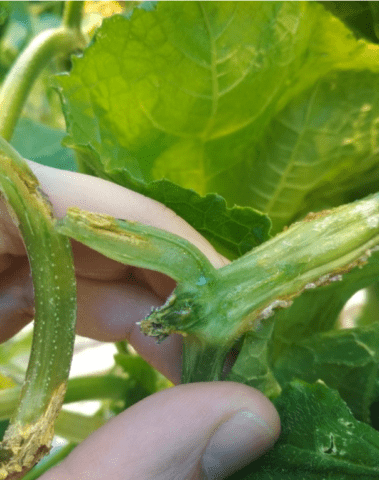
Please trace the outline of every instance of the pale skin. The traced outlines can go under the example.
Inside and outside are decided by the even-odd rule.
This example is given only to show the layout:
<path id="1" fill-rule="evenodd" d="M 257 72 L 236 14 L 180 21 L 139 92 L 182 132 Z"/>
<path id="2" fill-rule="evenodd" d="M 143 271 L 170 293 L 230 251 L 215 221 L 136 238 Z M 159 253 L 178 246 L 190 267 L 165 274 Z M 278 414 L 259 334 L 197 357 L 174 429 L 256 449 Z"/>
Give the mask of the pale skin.
<path id="1" fill-rule="evenodd" d="M 180 385 L 181 363 L 181 336 L 172 335 L 158 346 L 153 338 L 144 336 L 136 323 L 147 315 L 152 307 L 162 305 L 175 286 L 174 281 L 162 274 L 120 264 L 76 242 L 72 241 L 78 288 L 78 309 L 77 334 L 109 342 L 128 340 L 141 356 L 173 382 L 175 387 L 155 394 L 134 405 L 109 422 L 84 441 L 58 466 L 43 475 L 40 480 L 103 480 L 162 479 L 195 480 L 206 478 L 202 472 L 200 459 L 210 438 L 219 426 L 240 410 L 248 410 L 266 422 L 272 433 L 271 439 L 257 431 L 252 440 L 240 446 L 240 468 L 262 454 L 274 444 L 280 433 L 280 419 L 272 403 L 257 390 L 235 382 L 217 382 Z M 61 218 L 71 205 L 90 211 L 109 214 L 115 217 L 136 221 L 167 230 L 189 240 L 205 254 L 217 269 L 229 261 L 217 253 L 203 237 L 173 212 L 157 202 L 112 183 L 86 175 L 62 171 L 28 162 L 53 206 L 55 216 Z M 17 229 L 7 211 L 5 204 L 0 199 L 0 342 L 6 341 L 33 319 L 34 312 L 32 283 L 24 245 Z"/>

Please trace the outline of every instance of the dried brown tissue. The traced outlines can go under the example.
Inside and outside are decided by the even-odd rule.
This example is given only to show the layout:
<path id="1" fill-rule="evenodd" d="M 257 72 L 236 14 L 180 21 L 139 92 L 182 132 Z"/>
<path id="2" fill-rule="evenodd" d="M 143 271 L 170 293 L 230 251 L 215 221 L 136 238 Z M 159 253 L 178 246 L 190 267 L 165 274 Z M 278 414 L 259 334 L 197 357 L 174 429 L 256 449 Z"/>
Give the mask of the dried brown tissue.
<path id="1" fill-rule="evenodd" d="M 9 460 L 0 464 L 0 480 L 15 480 L 22 477 L 50 451 L 52 441 L 54 434 L 54 423 L 60 411 L 66 390 L 66 383 L 62 383 L 53 393 L 49 403 L 43 415 L 33 424 L 21 425 L 16 423 L 9 426 L 6 432 L 3 440 L 0 444 L 0 450 L 13 454 Z"/>

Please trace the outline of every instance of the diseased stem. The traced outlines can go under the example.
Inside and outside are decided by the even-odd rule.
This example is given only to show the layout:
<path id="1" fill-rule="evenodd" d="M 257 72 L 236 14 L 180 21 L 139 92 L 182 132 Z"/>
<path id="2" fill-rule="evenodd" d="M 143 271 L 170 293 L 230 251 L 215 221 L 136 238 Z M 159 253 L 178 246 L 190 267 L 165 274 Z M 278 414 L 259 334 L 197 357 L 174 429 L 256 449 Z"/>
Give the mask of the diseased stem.
<path id="1" fill-rule="evenodd" d="M 306 218 L 237 260 L 217 270 L 210 266 L 208 261 L 195 247 L 185 240 L 168 233 L 128 222 L 121 222 L 110 217 L 96 216 L 75 210 L 57 224 L 59 231 L 120 262 L 164 272 L 177 280 L 178 286 L 164 305 L 154 311 L 140 323 L 143 333 L 158 338 L 158 343 L 172 333 L 181 333 L 184 337 L 183 382 L 220 380 L 225 356 L 234 343 L 245 334 L 260 328 L 260 324 L 274 313 L 274 309 L 289 307 L 293 299 L 305 290 L 337 281 L 355 267 L 364 265 L 371 253 L 379 248 L 379 193 L 359 201 L 317 214 L 309 214 Z"/>
<path id="2" fill-rule="evenodd" d="M 75 333 L 76 313 L 76 284 L 70 240 L 54 231 L 54 221 L 50 203 L 40 189 L 37 179 L 29 168 L 25 160 L 4 140 L 0 137 L 0 191 L 7 203 L 11 216 L 19 228 L 27 250 L 33 281 L 35 300 L 35 316 L 32 349 L 18 407 L 0 445 L 0 480 L 5 479 L 19 472 L 25 473 L 49 450 L 54 430 L 54 423 L 63 401 L 72 358 Z"/>

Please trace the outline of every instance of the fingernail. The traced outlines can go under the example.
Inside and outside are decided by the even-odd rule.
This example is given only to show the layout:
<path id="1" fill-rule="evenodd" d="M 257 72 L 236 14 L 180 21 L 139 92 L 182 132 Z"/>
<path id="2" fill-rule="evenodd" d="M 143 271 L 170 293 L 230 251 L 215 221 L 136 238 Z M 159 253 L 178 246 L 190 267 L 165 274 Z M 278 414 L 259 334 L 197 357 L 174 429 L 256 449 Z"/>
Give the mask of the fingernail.
<path id="1" fill-rule="evenodd" d="M 274 434 L 270 428 L 263 419 L 251 412 L 243 410 L 239 412 L 219 427 L 211 438 L 205 450 L 202 460 L 202 466 L 206 480 L 221 480 L 247 465 L 267 451 L 274 444 Z"/>

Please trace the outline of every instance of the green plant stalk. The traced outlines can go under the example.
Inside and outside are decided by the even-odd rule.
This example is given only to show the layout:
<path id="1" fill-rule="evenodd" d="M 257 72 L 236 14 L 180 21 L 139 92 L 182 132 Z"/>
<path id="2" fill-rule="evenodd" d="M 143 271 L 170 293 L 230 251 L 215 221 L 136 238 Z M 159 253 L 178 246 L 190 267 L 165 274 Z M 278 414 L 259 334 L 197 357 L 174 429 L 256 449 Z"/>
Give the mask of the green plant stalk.
<path id="1" fill-rule="evenodd" d="M 106 399 L 119 400 L 125 398 L 130 387 L 130 382 L 126 379 L 112 375 L 90 375 L 92 376 L 76 377 L 68 380 L 66 394 L 63 403 L 67 404 L 75 402 L 90 400 L 101 400 Z M 0 420 L 7 419 L 14 414 L 21 391 L 21 386 L 14 387 L 0 390 Z"/>
<path id="2" fill-rule="evenodd" d="M 79 30 L 81 26 L 82 16 L 84 5 L 84 1 L 74 1 L 66 1 L 64 10 L 63 17 L 62 25 L 69 29 L 77 29 Z"/>
<path id="3" fill-rule="evenodd" d="M 32 348 L 28 366 L 19 404 L 0 446 L 0 480 L 12 475 L 23 474 L 28 470 L 49 450 L 53 434 L 54 421 L 59 412 L 64 396 L 72 358 L 76 318 L 76 284 L 70 240 L 54 231 L 54 220 L 50 203 L 40 189 L 38 181 L 23 158 L 4 140 L 0 138 L 0 190 L 7 203 L 11 215 L 22 235 L 28 255 L 33 281 L 35 301 L 35 318 Z"/>
<path id="4" fill-rule="evenodd" d="M 218 270 L 213 269 L 206 258 L 193 246 L 181 238 L 163 231 L 159 234 L 160 250 L 166 253 L 162 264 L 146 247 L 157 235 L 157 229 L 107 217 L 107 222 L 100 221 L 103 216 L 90 218 L 87 213 L 74 210 L 56 224 L 59 231 L 118 261 L 164 272 L 177 280 L 179 284 L 166 304 L 152 312 L 140 325 L 145 334 L 157 337 L 159 342 L 172 333 L 182 333 L 184 346 L 182 382 L 220 380 L 225 357 L 236 341 L 249 331 L 259 331 L 261 324 L 274 313 L 275 309 L 289 307 L 293 299 L 307 289 L 318 287 L 340 279 L 352 269 L 366 263 L 372 251 L 379 247 L 379 193 L 359 201 L 316 214 L 310 214 L 301 222 L 293 224 L 290 228 L 228 265 Z M 136 248 L 131 255 L 130 243 Z M 168 266 L 165 258 L 173 259 Z M 127 231 L 131 237 L 125 242 Z M 177 263 L 183 273 L 177 272 Z"/>
<path id="5" fill-rule="evenodd" d="M 24 104 L 36 78 L 51 59 L 58 55 L 67 55 L 78 49 L 84 48 L 86 44 L 84 37 L 77 28 L 70 29 L 65 27 L 60 28 L 45 30 L 35 37 L 17 60 L 5 79 L 0 91 L 0 136 L 9 141 L 12 137 L 15 126 L 20 115 Z"/>

